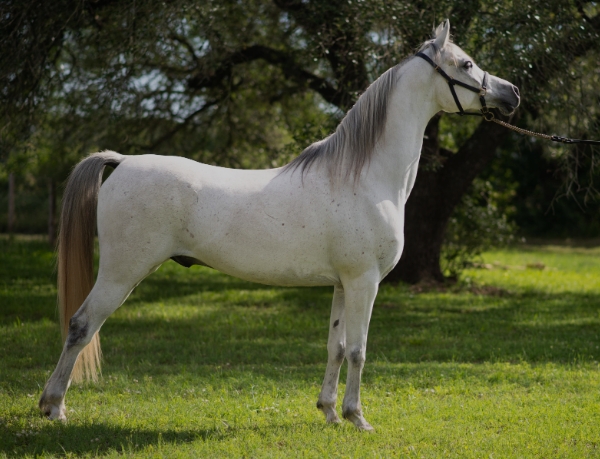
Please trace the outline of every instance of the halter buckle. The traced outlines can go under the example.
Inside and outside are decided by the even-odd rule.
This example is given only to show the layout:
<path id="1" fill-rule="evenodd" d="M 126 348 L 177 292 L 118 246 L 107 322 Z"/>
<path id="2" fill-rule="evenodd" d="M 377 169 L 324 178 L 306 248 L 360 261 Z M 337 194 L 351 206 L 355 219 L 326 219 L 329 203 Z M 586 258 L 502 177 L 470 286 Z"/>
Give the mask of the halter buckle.
<path id="1" fill-rule="evenodd" d="M 487 89 L 486 87 L 482 87 L 479 92 L 479 96 L 481 97 L 485 97 L 487 94 Z"/>

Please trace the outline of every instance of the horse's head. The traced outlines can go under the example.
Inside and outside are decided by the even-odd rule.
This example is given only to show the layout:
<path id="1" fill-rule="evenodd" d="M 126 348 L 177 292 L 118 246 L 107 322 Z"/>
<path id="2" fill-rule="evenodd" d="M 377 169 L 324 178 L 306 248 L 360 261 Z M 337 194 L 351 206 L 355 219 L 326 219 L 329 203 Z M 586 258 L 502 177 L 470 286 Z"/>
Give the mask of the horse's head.
<path id="1" fill-rule="evenodd" d="M 505 80 L 489 74 L 478 67 L 474 62 L 472 58 L 450 40 L 450 24 L 447 20 L 438 26 L 435 32 L 435 38 L 425 43 L 419 52 L 430 58 L 430 62 L 443 77 L 436 76 L 434 80 L 434 89 L 435 97 L 442 110 L 449 112 L 462 111 L 461 107 L 466 111 L 473 111 L 480 110 L 483 102 L 490 108 L 499 108 L 502 113 L 506 115 L 513 113 L 520 103 L 519 91 L 517 87 Z"/>

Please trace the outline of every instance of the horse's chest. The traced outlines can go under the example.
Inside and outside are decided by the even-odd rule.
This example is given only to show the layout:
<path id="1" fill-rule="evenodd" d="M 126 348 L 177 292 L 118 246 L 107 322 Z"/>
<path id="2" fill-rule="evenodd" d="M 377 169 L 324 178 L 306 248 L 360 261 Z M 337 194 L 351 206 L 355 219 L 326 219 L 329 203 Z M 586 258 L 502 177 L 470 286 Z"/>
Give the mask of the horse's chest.
<path id="1" fill-rule="evenodd" d="M 403 249 L 403 232 L 383 231 L 378 240 L 374 252 L 379 271 L 387 274 L 396 264 L 399 260 Z"/>
<path id="2" fill-rule="evenodd" d="M 335 259 L 334 264 L 344 270 L 360 271 L 369 270 L 376 267 L 380 273 L 385 274 L 391 270 L 399 260 L 403 247 L 404 240 L 403 231 L 403 214 L 389 204 L 384 204 L 379 207 L 372 206 L 364 212 L 355 214 L 361 216 L 352 221 L 346 220 L 344 225 L 340 224 L 332 240 L 331 248 Z"/>

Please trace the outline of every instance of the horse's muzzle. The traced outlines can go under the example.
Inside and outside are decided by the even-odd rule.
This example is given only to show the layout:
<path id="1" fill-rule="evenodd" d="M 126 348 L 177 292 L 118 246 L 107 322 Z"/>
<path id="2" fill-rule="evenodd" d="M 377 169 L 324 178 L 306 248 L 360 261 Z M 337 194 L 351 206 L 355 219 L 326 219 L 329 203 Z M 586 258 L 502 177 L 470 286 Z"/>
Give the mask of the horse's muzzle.
<path id="1" fill-rule="evenodd" d="M 519 90 L 515 85 L 511 85 L 512 92 L 502 101 L 499 107 L 500 112 L 504 115 L 512 115 L 520 103 L 520 95 Z"/>

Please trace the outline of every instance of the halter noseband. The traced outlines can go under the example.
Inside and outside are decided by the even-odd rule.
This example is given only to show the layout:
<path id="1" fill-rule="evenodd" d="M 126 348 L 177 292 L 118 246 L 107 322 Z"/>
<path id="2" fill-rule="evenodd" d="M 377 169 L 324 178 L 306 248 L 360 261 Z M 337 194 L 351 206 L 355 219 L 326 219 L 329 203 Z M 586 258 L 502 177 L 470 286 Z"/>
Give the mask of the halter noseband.
<path id="1" fill-rule="evenodd" d="M 438 65 L 434 63 L 434 61 L 425 54 L 419 51 L 416 55 L 431 64 L 438 73 L 447 81 L 454 100 L 459 110 L 458 114 L 461 116 L 466 115 L 481 116 L 490 121 L 493 117 L 493 113 L 489 111 L 486 105 L 485 98 L 487 91 L 487 84 L 488 72 L 484 72 L 484 76 L 481 84 L 481 88 L 474 87 L 457 80 L 451 77 Z M 479 99 L 482 106 L 481 113 L 466 112 L 462 107 L 454 88 L 455 84 L 479 94 Z M 491 119 L 487 119 L 489 115 Z"/>

